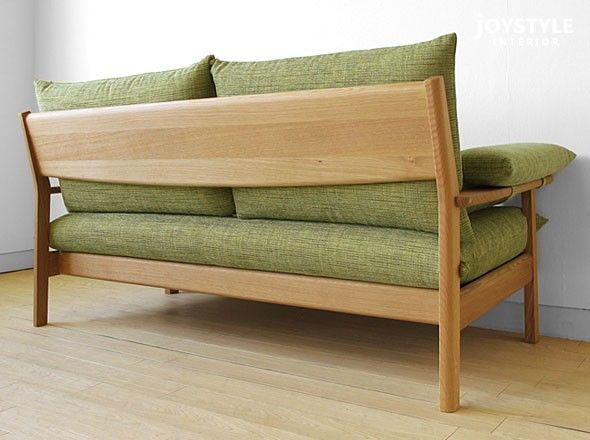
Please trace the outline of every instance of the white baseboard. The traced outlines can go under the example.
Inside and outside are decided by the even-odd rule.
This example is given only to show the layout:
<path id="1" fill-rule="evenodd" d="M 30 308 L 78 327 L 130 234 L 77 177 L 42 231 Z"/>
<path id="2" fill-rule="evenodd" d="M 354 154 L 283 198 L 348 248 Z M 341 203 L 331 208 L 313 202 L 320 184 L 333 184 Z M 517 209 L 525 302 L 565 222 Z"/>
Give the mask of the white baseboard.
<path id="1" fill-rule="evenodd" d="M 540 331 L 543 336 L 552 336 L 569 339 L 590 341 L 590 310 L 586 309 L 554 306 L 544 305 L 540 305 Z M 473 323 L 472 326 L 501 330 L 522 332 L 524 327 L 523 308 L 523 304 L 511 301 L 505 301 L 488 313 Z"/>
<path id="2" fill-rule="evenodd" d="M 0 273 L 9 272 L 20 270 L 29 269 L 33 267 L 33 250 L 25 250 L 23 251 L 19 251 L 0 254 Z"/>

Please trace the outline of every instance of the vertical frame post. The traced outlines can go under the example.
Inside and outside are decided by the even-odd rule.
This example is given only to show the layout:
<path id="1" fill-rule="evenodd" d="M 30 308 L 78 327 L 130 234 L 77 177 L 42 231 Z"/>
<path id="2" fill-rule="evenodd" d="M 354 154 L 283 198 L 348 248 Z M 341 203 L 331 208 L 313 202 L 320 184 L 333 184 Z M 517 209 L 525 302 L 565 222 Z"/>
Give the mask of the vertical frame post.
<path id="1" fill-rule="evenodd" d="M 439 274 L 439 367 L 440 411 L 453 412 L 460 407 L 460 276 L 459 272 L 460 258 L 460 210 L 456 203 L 459 190 L 446 96 L 443 77 L 434 77 L 425 81 L 429 119 L 435 166 L 438 200 Z"/>
<path id="2" fill-rule="evenodd" d="M 527 243 L 525 252 L 531 256 L 532 266 L 532 279 L 524 288 L 524 336 L 525 342 L 534 344 L 538 342 L 540 337 L 539 326 L 539 309 L 538 286 L 537 240 L 537 229 L 536 214 L 537 210 L 536 193 L 535 189 L 521 193 L 521 199 L 522 209 L 527 219 Z"/>
<path id="3" fill-rule="evenodd" d="M 42 176 L 39 170 L 27 125 L 26 119 L 30 112 L 23 112 L 20 116 L 24 137 L 28 148 L 30 162 L 35 188 L 35 220 L 34 243 L 34 274 L 33 325 L 37 327 L 46 325 L 48 316 L 48 296 L 50 269 L 49 252 L 49 232 L 50 198 L 51 191 L 48 177 Z"/>

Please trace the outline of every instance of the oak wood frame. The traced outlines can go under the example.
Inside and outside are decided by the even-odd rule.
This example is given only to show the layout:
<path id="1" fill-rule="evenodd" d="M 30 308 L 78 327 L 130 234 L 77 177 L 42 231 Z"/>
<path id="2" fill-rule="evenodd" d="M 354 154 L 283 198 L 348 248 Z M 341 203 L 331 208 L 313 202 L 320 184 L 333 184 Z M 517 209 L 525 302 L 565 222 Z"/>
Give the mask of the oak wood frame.
<path id="1" fill-rule="evenodd" d="M 432 77 L 422 82 L 237 97 L 34 114 L 21 113 L 24 135 L 28 146 L 36 190 L 34 326 L 47 324 L 48 277 L 63 274 L 161 287 L 169 293 L 185 290 L 276 303 L 439 325 L 440 411 L 451 412 L 459 409 L 460 330 L 520 288 L 525 287 L 526 342 L 538 341 L 538 308 L 535 219 L 535 189 L 551 180 L 535 181 L 513 189 L 483 189 L 459 191 L 443 77 Z M 436 179 L 439 205 L 439 289 L 425 289 L 336 279 L 100 255 L 49 251 L 49 196 L 60 192 L 58 187 L 50 187 L 49 177 L 74 178 L 107 182 L 197 186 L 274 186 L 376 183 Z M 523 192 L 523 208 L 529 225 L 528 244 L 522 255 L 461 288 L 459 208 L 507 197 L 515 192 Z"/>

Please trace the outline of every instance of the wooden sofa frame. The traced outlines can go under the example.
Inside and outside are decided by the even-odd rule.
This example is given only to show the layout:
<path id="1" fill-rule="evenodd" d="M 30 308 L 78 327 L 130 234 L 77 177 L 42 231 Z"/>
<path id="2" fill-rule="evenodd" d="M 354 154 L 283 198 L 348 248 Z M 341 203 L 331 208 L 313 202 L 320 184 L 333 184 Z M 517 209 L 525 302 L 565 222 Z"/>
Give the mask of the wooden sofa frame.
<path id="1" fill-rule="evenodd" d="M 305 307 L 439 325 L 439 363 L 440 409 L 448 413 L 459 409 L 460 330 L 524 286 L 525 341 L 535 344 L 539 337 L 535 190 L 549 181 L 551 176 L 513 188 L 459 190 L 443 77 L 432 77 L 425 81 L 375 86 L 317 90 L 30 114 L 26 112 L 21 115 L 36 187 L 36 222 L 34 276 L 34 326 L 47 324 L 49 277 L 64 274 L 167 288 L 167 293 L 184 290 Z M 439 207 L 439 289 L 427 289 L 336 279 L 111 256 L 49 251 L 50 194 L 59 193 L 59 187 L 51 187 L 49 177 L 136 184 L 231 187 L 290 186 L 362 184 L 436 179 Z M 528 221 L 528 243 L 523 254 L 465 286 L 460 286 L 460 208 L 497 200 L 515 193 L 522 193 L 522 207 Z"/>

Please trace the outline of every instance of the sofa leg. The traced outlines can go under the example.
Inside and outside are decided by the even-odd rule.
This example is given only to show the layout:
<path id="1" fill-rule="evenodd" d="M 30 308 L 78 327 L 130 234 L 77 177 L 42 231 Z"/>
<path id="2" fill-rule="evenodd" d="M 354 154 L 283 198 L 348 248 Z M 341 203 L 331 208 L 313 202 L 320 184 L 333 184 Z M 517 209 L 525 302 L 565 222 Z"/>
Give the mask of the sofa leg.
<path id="1" fill-rule="evenodd" d="M 443 412 L 453 412 L 458 410 L 460 406 L 460 327 L 458 321 L 443 325 L 443 321 L 439 325 L 439 374 L 440 410 Z"/>
<path id="2" fill-rule="evenodd" d="M 49 240 L 49 226 L 50 194 L 49 179 L 43 178 L 37 182 L 36 191 L 36 216 L 34 250 L 34 273 L 33 326 L 38 327 L 46 325 L 48 320 L 48 296 L 50 263 Z"/>
<path id="3" fill-rule="evenodd" d="M 46 325 L 48 321 L 48 293 L 49 279 L 44 270 L 36 267 L 34 277 L 34 294 L 33 317 L 33 326 L 38 327 Z"/>
<path id="4" fill-rule="evenodd" d="M 179 293 L 179 290 L 173 289 L 165 289 L 165 294 L 175 294 Z"/>
<path id="5" fill-rule="evenodd" d="M 536 201 L 536 195 L 535 190 L 531 190 L 521 194 L 522 209 L 527 219 L 528 227 L 527 245 L 525 252 L 532 257 L 532 281 L 524 287 L 524 319 L 525 325 L 524 338 L 525 342 L 534 344 L 538 342 L 540 337 L 539 326 L 539 309 L 538 286 L 537 246 Z"/>

